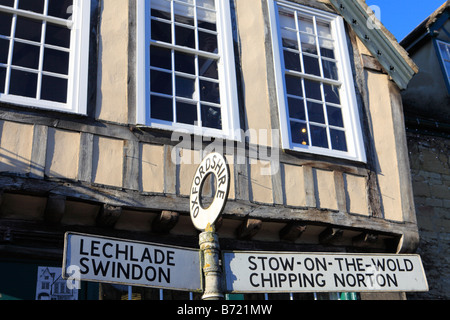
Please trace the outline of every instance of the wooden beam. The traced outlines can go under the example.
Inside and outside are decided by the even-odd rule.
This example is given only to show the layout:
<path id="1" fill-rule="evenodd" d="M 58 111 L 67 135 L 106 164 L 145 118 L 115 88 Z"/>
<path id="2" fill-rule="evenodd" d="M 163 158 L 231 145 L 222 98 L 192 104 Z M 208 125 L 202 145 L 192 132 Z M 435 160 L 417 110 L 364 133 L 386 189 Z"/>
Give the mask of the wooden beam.
<path id="1" fill-rule="evenodd" d="M 86 182 L 92 182 L 93 152 L 93 145 L 94 135 L 90 133 L 85 133 L 81 133 L 80 144 L 79 158 L 78 173 L 78 180 Z"/>
<path id="2" fill-rule="evenodd" d="M 124 150 L 125 160 L 123 164 L 124 168 L 123 169 L 123 186 L 128 189 L 137 190 L 139 189 L 139 171 L 140 163 L 139 165 L 140 151 L 140 146 L 138 141 L 132 140 L 124 140 Z"/>
<path id="3" fill-rule="evenodd" d="M 326 228 L 323 232 L 319 234 L 319 242 L 322 244 L 331 244 L 341 239 L 343 235 L 343 230 L 338 228 L 330 227 Z"/>
<path id="4" fill-rule="evenodd" d="M 54 224 L 60 224 L 64 214 L 66 205 L 66 197 L 61 195 L 50 195 L 47 200 L 46 206 L 44 214 L 44 219 L 47 223 Z"/>
<path id="5" fill-rule="evenodd" d="M 45 173 L 46 157 L 47 146 L 48 132 L 48 127 L 40 125 L 35 125 L 33 131 L 33 135 L 32 150 L 30 168 L 30 177 L 40 179 L 44 178 Z"/>
<path id="6" fill-rule="evenodd" d="M 103 204 L 99 213 L 96 220 L 97 226 L 102 227 L 110 228 L 114 227 L 114 226 L 120 217 L 122 213 L 122 207 L 119 207 L 106 204 Z"/>
<path id="7" fill-rule="evenodd" d="M 162 211 L 160 215 L 159 216 L 154 218 L 152 222 L 152 231 L 155 233 L 160 233 L 162 234 L 169 233 L 176 225 L 178 223 L 180 214 L 178 212 L 168 211 Z"/>
<path id="8" fill-rule="evenodd" d="M 284 227 L 280 230 L 279 235 L 280 239 L 284 241 L 286 241 L 295 242 L 305 231 L 307 227 L 307 225 L 303 223 L 299 222 L 292 222 L 294 223 L 289 223 Z"/>
<path id="9" fill-rule="evenodd" d="M 249 240 L 255 236 L 258 233 L 262 226 L 262 220 L 256 219 L 247 219 L 237 228 L 236 233 L 237 238 L 243 240 Z"/>
<path id="10" fill-rule="evenodd" d="M 378 235 L 376 234 L 363 232 L 360 235 L 353 237 L 352 242 L 353 246 L 362 247 L 368 247 L 372 245 L 377 242 L 378 238 Z"/>

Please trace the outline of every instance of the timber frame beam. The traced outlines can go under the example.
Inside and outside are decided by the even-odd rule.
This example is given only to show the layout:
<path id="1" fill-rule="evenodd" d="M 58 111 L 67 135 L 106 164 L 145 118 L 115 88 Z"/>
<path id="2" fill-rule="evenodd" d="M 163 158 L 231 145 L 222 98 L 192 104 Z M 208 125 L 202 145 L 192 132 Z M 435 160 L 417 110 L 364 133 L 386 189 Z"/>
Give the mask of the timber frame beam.
<path id="1" fill-rule="evenodd" d="M 339 244 L 339 237 L 344 229 L 363 234 L 360 238 L 353 239 L 357 246 L 369 247 L 373 244 L 378 234 L 392 238 L 399 239 L 397 251 L 402 252 L 412 250 L 417 242 L 417 225 L 410 222 L 397 222 L 371 216 L 354 215 L 336 210 L 327 210 L 312 208 L 291 208 L 280 205 L 263 205 L 244 200 L 229 200 L 223 214 L 223 220 L 238 220 L 243 221 L 235 232 L 236 239 L 246 240 L 254 238 L 266 223 L 274 223 L 285 224 L 277 236 L 279 240 L 294 242 L 307 230 L 309 225 L 321 226 L 329 228 L 319 235 L 318 242 L 325 244 Z M 188 198 L 157 194 L 143 194 L 137 191 L 101 186 L 95 186 L 81 182 L 72 182 L 50 181 L 16 176 L 0 175 L 0 184 L 4 194 L 25 194 L 48 198 L 45 212 L 45 220 L 56 225 L 64 214 L 65 199 L 74 199 L 78 201 L 98 204 L 100 209 L 96 219 L 96 227 L 112 229 L 124 210 L 162 212 L 153 220 L 151 228 L 153 233 L 167 234 L 176 226 L 181 216 L 189 216 L 189 203 Z"/>

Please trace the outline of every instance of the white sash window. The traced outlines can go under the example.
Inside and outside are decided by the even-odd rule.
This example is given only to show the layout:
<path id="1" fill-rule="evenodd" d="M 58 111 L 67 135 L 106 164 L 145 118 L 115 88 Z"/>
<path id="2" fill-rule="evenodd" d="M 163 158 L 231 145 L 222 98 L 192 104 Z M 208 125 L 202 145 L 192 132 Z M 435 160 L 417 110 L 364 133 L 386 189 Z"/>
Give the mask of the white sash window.
<path id="1" fill-rule="evenodd" d="M 366 161 L 365 157 L 353 80 L 342 18 L 336 15 L 285 1 L 268 1 L 273 41 L 273 46 L 282 142 L 282 148 L 360 161 Z"/>
<path id="2" fill-rule="evenodd" d="M 82 114 L 86 113 L 89 44 L 90 0 L 0 0 L 0 102 L 4 102 L 21 105 Z"/>
<path id="3" fill-rule="evenodd" d="M 137 123 L 168 130 L 183 129 L 193 132 L 235 139 L 235 130 L 239 124 L 237 105 L 236 82 L 229 1 L 219 0 L 146 0 L 138 3 L 137 13 L 138 17 L 138 59 L 137 63 L 138 81 L 137 91 L 138 101 Z"/>

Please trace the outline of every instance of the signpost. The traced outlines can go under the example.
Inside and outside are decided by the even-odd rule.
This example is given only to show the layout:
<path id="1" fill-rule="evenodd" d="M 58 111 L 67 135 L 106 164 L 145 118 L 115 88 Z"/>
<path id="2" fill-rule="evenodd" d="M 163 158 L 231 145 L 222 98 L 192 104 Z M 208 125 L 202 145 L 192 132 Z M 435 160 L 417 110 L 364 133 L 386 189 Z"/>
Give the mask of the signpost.
<path id="1" fill-rule="evenodd" d="M 201 275 L 198 267 L 200 262 L 198 250 L 159 245 L 148 243 L 132 241 L 73 233 L 66 233 L 63 264 L 63 278 L 67 279 L 114 283 L 136 286 L 145 286 L 187 291 L 202 291 Z"/>
<path id="2" fill-rule="evenodd" d="M 340 254 L 276 252 L 223 252 L 221 266 L 219 262 L 220 254 L 219 243 L 214 224 L 222 213 L 228 197 L 230 182 L 229 168 L 225 158 L 220 153 L 211 153 L 205 157 L 197 169 L 192 182 L 189 201 L 191 219 L 195 227 L 202 232 L 199 237 L 200 251 L 192 249 L 66 232 L 63 263 L 63 278 L 71 280 L 81 280 L 123 284 L 133 286 L 144 286 L 168 289 L 203 292 L 203 300 L 219 300 L 224 298 L 224 293 L 321 292 L 355 292 L 428 291 L 428 286 L 420 257 L 416 255 Z M 206 208 L 202 202 L 201 196 L 205 182 L 210 174 L 215 178 L 216 186 L 213 202 Z"/>
<path id="3" fill-rule="evenodd" d="M 217 235 L 214 224 L 224 209 L 228 197 L 230 182 L 230 177 L 229 168 L 225 158 L 220 153 L 211 153 L 205 157 L 198 167 L 194 176 L 192 183 L 190 197 L 190 213 L 193 224 L 198 230 L 203 231 L 199 237 L 200 250 L 202 255 L 202 270 L 203 268 L 205 286 L 203 300 L 220 300 L 224 298 L 222 287 L 222 269 L 219 263 L 220 249 Z M 202 203 L 201 198 L 202 190 L 206 179 L 209 175 L 213 175 L 216 180 L 216 189 L 213 201 L 209 207 L 205 208 Z"/>
<path id="4" fill-rule="evenodd" d="M 223 259 L 225 278 L 225 291 L 230 293 L 253 292 L 263 292 L 267 293 L 282 292 L 359 292 L 428 291 L 428 286 L 420 257 L 416 255 L 339 254 L 301 253 L 246 252 L 223 252 Z"/>

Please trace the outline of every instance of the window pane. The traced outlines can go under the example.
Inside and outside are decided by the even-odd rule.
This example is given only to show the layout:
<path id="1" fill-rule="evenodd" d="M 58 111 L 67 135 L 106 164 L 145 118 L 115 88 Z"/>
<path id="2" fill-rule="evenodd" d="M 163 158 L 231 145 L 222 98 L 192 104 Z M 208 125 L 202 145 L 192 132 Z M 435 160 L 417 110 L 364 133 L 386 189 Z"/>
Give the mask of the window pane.
<path id="1" fill-rule="evenodd" d="M 67 80 L 59 78 L 47 76 L 42 76 L 42 82 L 41 99 L 46 100 L 54 101 L 62 103 L 67 103 Z"/>
<path id="2" fill-rule="evenodd" d="M 175 70 L 178 71 L 190 74 L 195 75 L 195 56 L 193 55 L 177 52 L 175 52 Z"/>
<path id="3" fill-rule="evenodd" d="M 17 17 L 17 22 L 16 26 L 15 37 L 18 38 L 32 41 L 39 42 L 41 41 L 41 37 L 42 23 L 41 21 L 34 20 L 21 17 Z"/>
<path id="4" fill-rule="evenodd" d="M 323 37 L 325 37 L 329 39 L 332 39 L 331 31 L 329 23 L 318 21 L 317 24 L 318 36 Z"/>
<path id="5" fill-rule="evenodd" d="M 4 88 L 5 88 L 6 69 L 7 68 L 0 67 L 0 93 L 4 93 L 5 92 Z"/>
<path id="6" fill-rule="evenodd" d="M 54 72 L 56 73 L 68 75 L 69 59 L 69 53 L 67 52 L 51 49 L 46 48 L 44 51 L 44 62 L 43 67 L 44 71 Z"/>
<path id="7" fill-rule="evenodd" d="M 306 94 L 306 97 L 318 100 L 322 100 L 322 98 L 320 86 L 321 86 L 319 82 L 318 82 L 307 80 L 305 78 L 304 82 Z"/>
<path id="8" fill-rule="evenodd" d="M 293 29 L 295 30 L 296 28 L 294 16 L 293 12 L 282 7 L 279 7 L 279 15 L 280 25 L 282 29 L 287 28 Z"/>
<path id="9" fill-rule="evenodd" d="M 334 49 L 334 44 L 333 40 L 319 38 L 319 44 L 321 52 L 322 57 L 332 58 L 333 59 L 335 58 Z"/>
<path id="10" fill-rule="evenodd" d="M 155 67 L 164 68 L 162 69 L 172 70 L 172 63 L 171 50 L 169 49 L 162 48 L 151 46 L 150 51 L 150 65 Z"/>
<path id="11" fill-rule="evenodd" d="M 210 102 L 220 104 L 220 98 L 219 83 L 212 82 L 201 80 L 200 83 L 200 97 L 201 101 Z"/>
<path id="12" fill-rule="evenodd" d="M 201 106 L 202 126 L 205 127 L 217 129 L 222 129 L 222 124 L 221 109 L 215 107 L 203 105 Z"/>
<path id="13" fill-rule="evenodd" d="M 14 0 L 0 0 L 0 5 L 8 6 L 13 7 L 14 5 Z"/>
<path id="14" fill-rule="evenodd" d="M 15 42 L 13 52 L 13 57 L 12 64 L 16 66 L 20 66 L 29 68 L 38 69 L 39 63 L 40 47 L 19 42 Z"/>
<path id="15" fill-rule="evenodd" d="M 344 127 L 343 121 L 342 112 L 340 108 L 331 106 L 327 106 L 327 110 L 328 120 L 329 124 L 333 126 Z"/>
<path id="16" fill-rule="evenodd" d="M 151 7 L 152 7 L 151 11 L 151 15 L 157 17 L 164 18 L 168 20 L 171 20 L 171 14 L 170 16 L 171 8 L 171 1 L 169 0 L 152 0 L 151 3 Z"/>
<path id="17" fill-rule="evenodd" d="M 70 29 L 60 26 L 49 23 L 47 23 L 46 36 L 46 38 L 45 43 L 54 45 L 66 48 L 70 48 L 70 40 L 71 36 Z"/>
<path id="18" fill-rule="evenodd" d="M 189 25 L 194 26 L 194 7 L 192 6 L 188 6 L 174 2 L 175 18 L 175 22 L 181 23 Z"/>
<path id="19" fill-rule="evenodd" d="M 156 119 L 168 121 L 173 121 L 173 112 L 172 99 L 152 95 L 151 98 L 151 118 Z"/>
<path id="20" fill-rule="evenodd" d="M 199 39 L 199 50 L 205 51 L 208 52 L 217 53 L 218 51 L 217 36 L 214 34 L 199 31 L 198 33 Z"/>
<path id="21" fill-rule="evenodd" d="M 325 84 L 323 85 L 325 97 L 325 101 L 328 102 L 339 104 L 340 104 L 340 100 L 339 89 L 337 86 L 327 85 L 329 84 Z"/>
<path id="22" fill-rule="evenodd" d="M 43 13 L 44 11 L 44 0 L 19 0 L 19 9 L 27 10 L 39 13 Z"/>
<path id="23" fill-rule="evenodd" d="M 179 26 L 175 26 L 175 31 L 176 45 L 189 47 L 191 48 L 195 48 L 195 31 L 194 29 L 186 28 Z"/>
<path id="24" fill-rule="evenodd" d="M 324 116 L 323 105 L 318 103 L 310 102 L 308 100 L 307 104 L 309 121 L 325 124 L 325 118 Z"/>
<path id="25" fill-rule="evenodd" d="M 299 26 L 299 30 L 306 33 L 313 34 L 314 34 L 314 26 L 313 21 L 310 17 L 300 16 L 299 15 L 299 20 L 298 22 Z"/>
<path id="26" fill-rule="evenodd" d="M 165 42 L 170 43 L 172 42 L 171 37 L 171 25 L 160 21 L 152 20 L 151 23 L 151 37 L 153 40 Z"/>
<path id="27" fill-rule="evenodd" d="M 179 97 L 183 97 L 191 99 L 195 99 L 196 98 L 195 79 L 188 78 L 179 76 L 176 76 L 176 95 Z"/>
<path id="28" fill-rule="evenodd" d="M 160 71 L 152 70 L 151 73 L 151 91 L 165 94 L 172 95 L 172 77 L 171 73 L 162 72 Z"/>
<path id="29" fill-rule="evenodd" d="M 333 49 L 329 49 L 321 47 L 321 49 L 320 47 L 322 57 L 332 58 L 333 59 L 335 58 L 334 51 Z"/>
<path id="30" fill-rule="evenodd" d="M 338 80 L 338 72 L 336 63 L 331 61 L 326 60 L 322 60 L 323 66 L 324 77 L 327 78 L 335 80 Z"/>
<path id="31" fill-rule="evenodd" d="M 12 15 L 4 13 L 0 13 L 0 33 L 1 35 L 10 36 L 11 32 L 11 29 Z"/>
<path id="32" fill-rule="evenodd" d="M 219 79 L 217 61 L 212 59 L 203 58 L 199 57 L 199 75 L 202 76 L 215 79 Z"/>
<path id="33" fill-rule="evenodd" d="M 285 50 L 284 51 L 285 69 L 296 71 L 301 72 L 301 66 L 300 59 L 300 55 L 297 53 Z"/>
<path id="34" fill-rule="evenodd" d="M 315 36 L 309 35 L 301 34 L 301 38 L 302 52 L 304 52 L 312 54 L 317 54 L 317 51 L 316 40 Z"/>
<path id="35" fill-rule="evenodd" d="M 213 0 L 197 0 L 197 6 L 203 7 L 205 8 L 214 10 L 215 8 L 215 1 Z"/>
<path id="36" fill-rule="evenodd" d="M 210 30 L 215 31 L 217 30 L 216 23 L 216 14 L 215 12 L 198 8 L 197 11 L 198 27 L 201 28 Z"/>
<path id="37" fill-rule="evenodd" d="M 301 120 L 306 120 L 305 110 L 304 106 L 304 102 L 302 99 L 288 98 L 289 114 L 290 118 L 293 118 Z"/>
<path id="38" fill-rule="evenodd" d="M 446 60 L 450 60 L 450 45 L 448 45 L 444 43 L 439 43 L 439 47 L 442 57 Z"/>
<path id="39" fill-rule="evenodd" d="M 301 80 L 302 82 L 301 78 L 296 77 L 288 75 L 285 76 L 286 84 L 286 88 L 287 94 L 289 94 L 299 96 L 303 96 L 302 85 Z"/>
<path id="40" fill-rule="evenodd" d="M 305 73 L 314 75 L 319 76 L 320 76 L 320 70 L 318 58 L 312 57 L 305 55 L 303 55 L 303 59 L 304 63 Z"/>
<path id="41" fill-rule="evenodd" d="M 190 104 L 181 102 L 177 102 L 176 110 L 177 114 L 177 122 L 182 123 L 194 125 L 198 120 L 197 111 L 197 106 L 194 104 Z"/>
<path id="42" fill-rule="evenodd" d="M 10 40 L 0 39 L 0 63 L 6 64 L 8 62 L 9 46 Z"/>
<path id="43" fill-rule="evenodd" d="M 314 146 L 324 148 L 328 148 L 328 144 L 327 131 L 325 127 L 322 127 L 310 125 L 312 145 Z"/>
<path id="44" fill-rule="evenodd" d="M 447 71 L 447 75 L 448 73 L 450 78 L 450 61 L 445 61 L 444 65 Z"/>
<path id="45" fill-rule="evenodd" d="M 309 145 L 308 133 L 307 129 L 307 125 L 303 123 L 293 122 L 291 122 L 291 132 L 292 142 L 296 144 L 307 145 Z"/>
<path id="46" fill-rule="evenodd" d="M 48 15 L 53 16 L 64 19 L 68 19 L 72 16 L 73 10 L 73 8 L 69 8 L 73 5 L 73 0 L 49 0 L 48 11 Z"/>
<path id="47" fill-rule="evenodd" d="M 332 149 L 336 150 L 343 151 L 347 152 L 348 150 L 346 141 L 345 132 L 340 130 L 331 129 L 330 132 L 332 145 Z"/>
<path id="48" fill-rule="evenodd" d="M 282 43 L 284 48 L 287 48 L 295 50 L 299 50 L 298 43 L 297 39 L 293 37 L 292 38 L 284 37 L 282 39 Z M 291 32 L 289 32 L 289 37 L 292 33 L 293 36 L 297 35 L 295 33 Z M 287 33 L 286 31 L 285 33 Z"/>
<path id="49" fill-rule="evenodd" d="M 34 98 L 36 97 L 37 81 L 37 74 L 34 73 L 17 70 L 12 69 L 11 71 L 10 88 L 9 93 L 13 95 L 17 95 L 21 96 Z"/>

